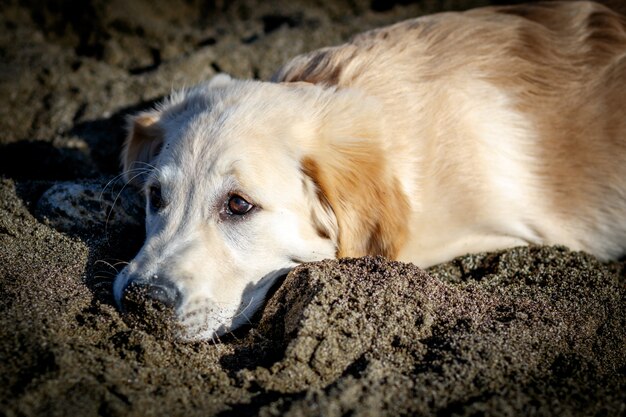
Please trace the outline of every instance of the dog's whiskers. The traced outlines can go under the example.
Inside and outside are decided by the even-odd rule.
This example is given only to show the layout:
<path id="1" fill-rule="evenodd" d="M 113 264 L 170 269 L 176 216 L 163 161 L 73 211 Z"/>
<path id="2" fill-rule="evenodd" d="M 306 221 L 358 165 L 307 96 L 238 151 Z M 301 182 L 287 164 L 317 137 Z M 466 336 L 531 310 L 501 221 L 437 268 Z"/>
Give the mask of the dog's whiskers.
<path id="1" fill-rule="evenodd" d="M 250 319 L 245 313 L 246 310 L 251 307 L 254 299 L 252 296 L 246 307 L 233 317 L 233 321 L 236 317 L 243 316 L 246 320 L 248 324 L 252 324 Z"/>
<path id="2" fill-rule="evenodd" d="M 118 258 L 107 258 L 111 260 L 111 261 L 115 261 L 119 263 L 129 263 L 126 260 Z"/>
<path id="3" fill-rule="evenodd" d="M 110 186 L 115 182 L 121 178 L 124 174 L 125 173 L 120 173 L 112 178 L 112 179 L 108 181 L 102 189 L 99 195 L 99 201 L 102 201 L 104 193 L 107 189 Z"/>
<path id="4" fill-rule="evenodd" d="M 100 283 L 105 282 L 112 282 L 114 281 L 114 277 L 107 276 L 101 275 L 94 275 L 93 278 L 98 279 L 100 279 L 96 282 Z"/>
<path id="5" fill-rule="evenodd" d="M 141 161 L 134 161 L 133 163 L 134 165 L 138 164 L 142 164 L 147 166 L 147 168 L 142 168 L 148 171 L 150 171 L 161 172 L 159 168 L 149 163 Z M 139 168 L 133 168 L 136 169 L 141 169 Z"/>
<path id="6" fill-rule="evenodd" d="M 149 175 L 153 174 L 153 170 L 146 168 L 133 168 L 125 171 L 117 175 L 107 182 L 107 183 L 102 189 L 99 195 L 98 199 L 102 205 L 103 201 L 103 198 L 106 191 L 112 184 L 116 182 L 121 178 L 126 175 L 135 174 L 132 178 L 125 182 L 121 189 L 116 195 L 114 200 L 108 209 L 106 214 L 105 227 L 104 233 L 106 237 L 108 234 L 108 226 L 111 215 L 119 198 L 119 197 L 129 183 L 137 177 L 145 174 Z"/>
<path id="7" fill-rule="evenodd" d="M 116 182 L 124 176 L 132 173 L 133 174 L 141 175 L 144 174 L 150 174 L 153 170 L 146 168 L 133 168 L 135 169 L 130 169 L 121 173 L 117 175 L 107 182 L 107 183 L 102 189 L 99 195 L 99 201 L 102 202 L 104 194 L 109 187 L 115 182 Z M 137 177 L 133 177 L 124 184 L 124 188 L 131 180 Z M 111 211 L 114 207 L 114 203 L 111 207 Z"/>
<path id="8" fill-rule="evenodd" d="M 94 275 L 92 281 L 90 285 L 94 291 L 104 291 L 108 292 L 111 290 L 114 280 L 114 276 L 109 277 L 109 276 L 98 275 Z M 103 272 L 105 271 L 100 271 Z"/>
<path id="9" fill-rule="evenodd" d="M 102 278 L 106 277 L 107 279 L 114 280 L 116 275 L 118 275 L 108 271 L 101 270 L 96 272 L 99 274 L 108 274 L 106 275 L 95 275 L 92 277 L 97 278 Z"/>
<path id="10" fill-rule="evenodd" d="M 100 263 L 110 268 L 111 269 L 117 274 L 119 273 L 119 270 L 115 267 L 120 264 L 119 262 L 114 265 L 107 261 L 102 259 L 94 261 L 94 265 Z M 101 271 L 104 272 L 106 271 Z"/>
<path id="11" fill-rule="evenodd" d="M 140 172 L 134 175 L 130 178 L 126 182 L 121 188 L 115 197 L 107 214 L 107 217 L 105 223 L 105 236 L 107 233 L 109 220 L 114 208 L 122 193 L 131 182 L 142 175 L 146 173 L 149 175 L 154 172 L 152 170 L 144 169 L 136 169 Z M 127 172 L 132 172 L 130 170 Z"/>

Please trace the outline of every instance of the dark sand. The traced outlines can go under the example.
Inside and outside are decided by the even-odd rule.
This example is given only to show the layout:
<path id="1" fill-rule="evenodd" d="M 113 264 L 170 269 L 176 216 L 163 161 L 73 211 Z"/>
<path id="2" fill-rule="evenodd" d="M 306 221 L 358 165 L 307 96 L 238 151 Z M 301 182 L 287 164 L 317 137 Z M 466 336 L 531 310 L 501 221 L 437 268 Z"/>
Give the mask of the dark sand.
<path id="1" fill-rule="evenodd" d="M 560 248 L 534 247 L 463 257 L 425 272 L 413 266 L 374 258 L 323 262 L 303 266 L 292 272 L 249 326 L 217 343 L 183 343 L 172 340 L 157 321 L 123 318 L 112 305 L 110 290 L 114 270 L 101 261 L 130 260 L 142 240 L 141 213 L 133 193 L 116 180 L 107 185 L 118 172 L 117 157 L 123 136 L 123 116 L 154 101 L 176 87 L 206 79 L 221 70 L 237 76 L 267 78 L 278 65 L 296 53 L 339 42 L 355 32 L 433 11 L 483 4 L 470 1 L 399 3 L 390 8 L 383 2 L 256 3 L 184 2 L 173 8 L 168 1 L 95 1 L 87 2 L 4 2 L 0 19 L 0 129 L 0 304 L 0 416 L 208 416 L 285 415 L 296 416 L 505 415 L 618 416 L 626 413 L 626 262 L 603 264 L 588 255 Z M 72 12 L 58 12 L 69 4 Z"/>

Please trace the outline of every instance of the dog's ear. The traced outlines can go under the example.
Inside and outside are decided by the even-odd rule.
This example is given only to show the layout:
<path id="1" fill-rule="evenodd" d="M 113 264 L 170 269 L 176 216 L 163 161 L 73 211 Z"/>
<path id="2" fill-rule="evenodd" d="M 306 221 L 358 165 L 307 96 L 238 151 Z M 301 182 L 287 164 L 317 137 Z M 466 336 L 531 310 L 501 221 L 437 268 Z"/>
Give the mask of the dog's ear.
<path id="1" fill-rule="evenodd" d="M 360 95 L 344 91 L 335 92 L 321 125 L 318 140 L 310 153 L 301 160 L 303 172 L 312 179 L 318 188 L 321 205 L 328 205 L 336 217 L 338 257 L 357 257 L 367 255 L 381 255 L 391 259 L 395 258 L 405 241 L 410 208 L 408 200 L 393 172 L 392 166 L 383 149 L 384 131 L 380 116 L 380 106 Z"/>
<path id="2" fill-rule="evenodd" d="M 338 242 L 339 230 L 336 217 L 332 207 L 326 196 L 323 186 L 320 182 L 321 176 L 318 163 L 312 157 L 305 157 L 301 162 L 301 170 L 304 175 L 304 182 L 305 194 L 308 198 L 312 225 L 320 237 L 329 239 L 337 245 Z"/>
<path id="3" fill-rule="evenodd" d="M 143 184 L 152 162 L 159 152 L 162 146 L 164 138 L 164 134 L 158 123 L 160 114 L 158 111 L 154 110 L 133 116 L 128 119 L 128 132 L 122 153 L 122 158 L 123 173 L 126 181 L 139 185 Z"/>

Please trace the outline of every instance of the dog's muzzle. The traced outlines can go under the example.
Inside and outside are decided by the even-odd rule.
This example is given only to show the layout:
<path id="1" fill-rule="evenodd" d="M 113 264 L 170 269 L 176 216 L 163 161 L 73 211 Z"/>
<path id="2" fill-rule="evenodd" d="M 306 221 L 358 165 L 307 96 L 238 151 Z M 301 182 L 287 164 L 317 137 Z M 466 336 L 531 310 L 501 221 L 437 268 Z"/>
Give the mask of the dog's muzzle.
<path id="1" fill-rule="evenodd" d="M 156 275 L 146 278 L 131 275 L 128 280 L 127 284 L 122 293 L 120 304 L 122 311 L 129 313 L 141 313 L 146 310 L 147 304 L 155 305 L 169 309 L 175 310 L 181 303 L 182 298 L 181 293 L 172 281 L 162 276 Z"/>

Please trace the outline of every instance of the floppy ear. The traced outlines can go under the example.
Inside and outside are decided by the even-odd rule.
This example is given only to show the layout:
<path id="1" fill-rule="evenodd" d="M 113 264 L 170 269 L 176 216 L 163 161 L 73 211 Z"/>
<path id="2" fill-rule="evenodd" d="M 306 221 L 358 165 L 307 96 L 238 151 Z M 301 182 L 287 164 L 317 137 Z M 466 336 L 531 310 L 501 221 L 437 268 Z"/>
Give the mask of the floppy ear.
<path id="1" fill-rule="evenodd" d="M 319 181 L 320 179 L 319 166 L 311 157 L 305 157 L 301 162 L 301 170 L 304 175 L 304 180 L 305 194 L 309 197 L 310 207 L 311 222 L 316 231 L 318 236 L 329 239 L 337 246 L 339 230 L 335 214 L 325 194 Z"/>
<path id="2" fill-rule="evenodd" d="M 336 219 L 337 229 L 337 257 L 357 257 L 367 255 L 381 255 L 391 259 L 396 257 L 406 238 L 410 206 L 382 146 L 384 131 L 380 117 L 380 108 L 361 96 L 344 91 L 338 91 L 322 121 L 318 141 L 311 152 L 301 160 L 303 172 L 312 179 L 319 191 L 320 204 L 329 206 Z"/>
<path id="3" fill-rule="evenodd" d="M 157 110 L 146 112 L 130 117 L 128 121 L 128 133 L 122 153 L 122 162 L 125 181 L 140 185 L 145 181 L 147 170 L 152 162 L 159 152 L 163 143 L 164 138 L 164 134 L 161 128 L 158 124 L 160 114 Z"/>

